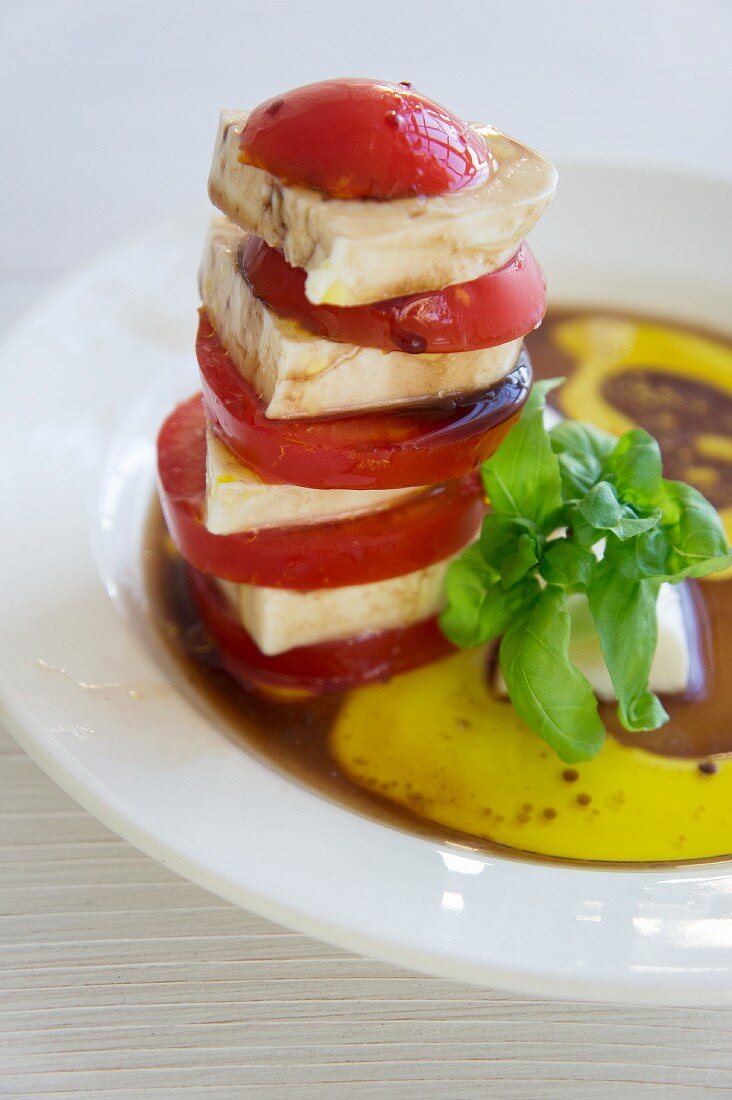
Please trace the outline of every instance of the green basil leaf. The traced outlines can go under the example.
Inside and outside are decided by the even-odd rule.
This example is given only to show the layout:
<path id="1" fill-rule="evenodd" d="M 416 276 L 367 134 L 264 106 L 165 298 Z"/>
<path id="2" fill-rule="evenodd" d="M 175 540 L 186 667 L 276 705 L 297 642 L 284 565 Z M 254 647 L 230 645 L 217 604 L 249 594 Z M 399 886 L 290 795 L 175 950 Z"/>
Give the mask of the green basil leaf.
<path id="1" fill-rule="evenodd" d="M 666 575 L 668 557 L 671 552 L 671 544 L 667 531 L 659 525 L 624 543 L 611 539 L 605 549 L 604 559 L 620 574 L 630 581 L 647 579 L 664 580 L 669 579 Z"/>
<path id="2" fill-rule="evenodd" d="M 612 533 L 622 541 L 636 536 L 650 529 L 658 524 L 662 513 L 658 510 L 649 516 L 639 518 L 630 506 L 620 502 L 613 486 L 608 481 L 599 481 L 578 503 L 578 511 L 585 521 L 598 531 Z"/>
<path id="3" fill-rule="evenodd" d="M 466 647 L 477 645 L 481 629 L 481 617 L 488 593 L 497 587 L 498 573 L 486 564 L 478 544 L 473 544 L 448 566 L 446 578 L 447 605 L 439 620 L 442 631 L 454 645 Z M 502 628 L 502 620 L 498 619 L 498 633 Z"/>
<path id="4" fill-rule="evenodd" d="M 678 583 L 688 577 L 699 578 L 715 572 L 720 572 L 732 566 L 732 556 L 722 521 L 711 504 L 696 490 L 684 483 L 664 481 L 661 496 L 662 517 L 659 525 L 629 542 L 623 553 L 617 552 L 616 548 L 609 548 L 606 557 L 612 559 L 614 568 L 626 577 L 633 580 L 652 579 L 659 582 Z"/>
<path id="5" fill-rule="evenodd" d="M 573 544 L 584 550 L 591 550 L 602 538 L 602 533 L 588 523 L 580 513 L 576 502 L 573 502 L 565 507 L 565 515 L 568 531 L 568 537 Z"/>
<path id="6" fill-rule="evenodd" d="M 492 640 L 504 632 L 512 620 L 530 605 L 539 591 L 537 580 L 530 576 L 507 592 L 499 582 L 499 573 L 486 563 L 477 544 L 474 544 L 449 566 L 446 579 L 447 605 L 439 620 L 442 631 L 454 644 L 463 647 L 477 646 Z"/>
<path id="7" fill-rule="evenodd" d="M 500 665 L 512 703 L 520 717 L 568 763 L 592 759 L 600 751 L 605 737 L 605 731 L 599 716 L 596 700 L 589 682 L 569 661 L 570 619 L 562 590 L 551 585 L 542 591 L 532 608 L 509 624 L 500 645 Z"/>
<path id="8" fill-rule="evenodd" d="M 496 452 L 482 467 L 485 489 L 494 512 L 507 518 L 531 520 L 541 531 L 547 532 L 553 529 L 562 507 L 562 502 L 559 463 L 551 448 L 549 436 L 544 426 L 542 408 L 538 408 L 523 415 L 513 427 Z"/>
<path id="9" fill-rule="evenodd" d="M 565 377 L 558 377 L 550 379 L 535 380 L 523 411 L 524 415 L 538 408 L 545 408 L 547 394 L 561 386 L 565 381 Z"/>
<path id="10" fill-rule="evenodd" d="M 591 425 L 568 420 L 564 420 L 550 431 L 551 447 L 557 455 L 560 464 L 562 483 L 562 489 L 565 499 L 570 500 L 583 496 L 602 476 L 605 462 L 616 446 L 617 438 Z"/>
<path id="11" fill-rule="evenodd" d="M 662 458 L 659 445 L 651 435 L 642 429 L 633 429 L 623 434 L 605 463 L 605 477 L 613 483 L 620 498 L 644 511 L 657 508 L 662 487 Z"/>
<path id="12" fill-rule="evenodd" d="M 677 581 L 686 577 L 699 578 L 732 566 L 732 554 L 721 519 L 711 503 L 698 491 L 688 484 L 677 481 L 663 481 L 662 525 L 666 528 L 668 520 L 674 520 L 670 525 L 669 536 L 672 548 L 667 558 L 665 579 Z"/>
<path id="13" fill-rule="evenodd" d="M 466 550 L 447 572 L 448 604 L 439 621 L 445 634 L 459 646 L 477 645 L 503 635 L 500 652 L 502 671 L 516 710 L 566 761 L 590 759 L 601 749 L 604 733 L 591 685 L 570 661 L 570 631 L 579 629 L 577 614 L 573 628 L 569 611 L 580 598 L 585 611 L 581 627 L 597 633 L 619 703 L 620 719 L 629 730 L 655 729 L 667 719 L 664 709 L 647 685 L 657 641 L 656 599 L 661 582 L 703 576 L 732 566 L 732 554 L 720 518 L 700 493 L 683 483 L 662 480 L 660 449 L 651 436 L 640 428 L 625 433 L 619 440 L 592 426 L 565 421 L 547 433 L 542 413 L 546 395 L 558 382 L 538 383 L 520 419 L 483 469 L 484 484 L 494 510 L 484 521 L 479 543 Z M 602 538 L 607 546 L 599 563 L 593 549 Z"/>
<path id="14" fill-rule="evenodd" d="M 626 729 L 637 731 L 656 729 L 669 719 L 657 696 L 648 690 L 648 680 L 657 642 L 657 622 L 656 607 L 659 583 L 647 580 L 631 582 L 606 559 L 598 565 L 588 590 L 588 602 L 599 638 L 603 656 L 617 697 L 620 721 Z"/>
<path id="15" fill-rule="evenodd" d="M 484 517 L 479 541 L 482 555 L 494 568 L 499 569 L 504 559 L 515 552 L 517 543 L 520 537 L 526 533 L 534 536 L 536 530 L 533 524 L 526 520 L 510 518 L 490 512 Z"/>
<path id="16" fill-rule="evenodd" d="M 516 542 L 514 552 L 503 559 L 500 570 L 501 583 L 505 589 L 513 587 L 520 581 L 537 565 L 539 560 L 537 542 L 535 537 L 528 533 L 523 533 Z"/>
<path id="17" fill-rule="evenodd" d="M 548 583 L 574 588 L 586 589 L 591 580 L 597 561 L 591 550 L 585 549 L 563 537 L 549 543 L 541 561 L 540 573 Z"/>

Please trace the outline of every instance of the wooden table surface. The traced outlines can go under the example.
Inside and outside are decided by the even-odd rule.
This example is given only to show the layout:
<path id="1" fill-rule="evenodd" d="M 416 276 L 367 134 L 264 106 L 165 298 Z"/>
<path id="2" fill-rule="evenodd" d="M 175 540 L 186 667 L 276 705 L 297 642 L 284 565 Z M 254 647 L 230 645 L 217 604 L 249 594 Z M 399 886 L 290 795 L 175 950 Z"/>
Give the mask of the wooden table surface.
<path id="1" fill-rule="evenodd" d="M 235 908 L 174 875 L 107 830 L 54 785 L 0 729 L 0 1096 L 86 1100 L 166 1100 L 185 1095 L 210 1100 L 245 1096 L 305 1100 L 354 1097 L 438 1100 L 483 1097 L 530 1100 L 546 1097 L 681 1100 L 705 1096 L 732 1096 L 732 1012 L 724 1009 L 697 1010 L 601 1006 L 540 1001 L 412 974 L 329 947 Z"/>
<path id="2" fill-rule="evenodd" d="M 52 784 L 0 728 L 0 1095 L 31 1100 L 165 1100 L 179 1097 L 314 1100 L 357 1097 L 408 1100 L 591 1098 L 679 1100 L 732 1095 L 732 1013 L 727 1010 L 652 1009 L 544 1002 L 412 974 L 344 953 L 240 911 L 164 869 L 107 830 Z M 0 329 L 9 324 L 59 277 L 140 225 L 205 198 L 205 179 L 219 106 L 247 106 L 286 87 L 342 72 L 408 77 L 446 103 L 504 125 L 561 163 L 574 157 L 638 158 L 671 168 L 695 155 L 708 173 L 732 174 L 732 150 L 727 135 L 732 8 L 728 0 L 567 0 L 559 5 L 548 0 L 462 0 L 445 35 L 443 0 L 375 0 L 350 7 L 339 0 L 104 0 L 2 0 L 0 7 L 0 121 L 11 168 L 0 174 L 3 255 L 0 261 Z"/>

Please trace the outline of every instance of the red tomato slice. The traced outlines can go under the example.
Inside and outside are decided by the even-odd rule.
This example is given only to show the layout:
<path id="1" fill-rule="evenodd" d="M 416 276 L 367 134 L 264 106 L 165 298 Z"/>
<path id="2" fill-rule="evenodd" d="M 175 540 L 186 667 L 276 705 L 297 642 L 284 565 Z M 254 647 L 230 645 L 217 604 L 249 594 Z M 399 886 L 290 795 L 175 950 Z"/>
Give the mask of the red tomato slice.
<path id="1" fill-rule="evenodd" d="M 412 572 L 460 551 L 475 535 L 485 508 L 477 474 L 438 485 L 396 506 L 337 522 L 260 530 L 222 536 L 209 533 L 202 520 L 205 489 L 205 416 L 200 394 L 178 406 L 163 424 L 158 439 L 158 467 L 160 499 L 170 534 L 186 561 L 202 572 L 242 583 L 306 590 L 362 584 Z"/>
<path id="2" fill-rule="evenodd" d="M 303 184 L 326 192 L 333 197 L 386 200 L 415 194 L 432 195 L 455 191 L 487 180 L 494 166 L 485 140 L 464 122 L 438 104 L 414 92 L 411 83 L 394 84 L 360 79 L 339 79 L 310 84 L 266 101 L 251 112 L 241 137 L 239 160 L 266 170 L 286 183 Z"/>
<path id="3" fill-rule="evenodd" d="M 220 437 L 241 460 L 264 479 L 315 488 L 383 489 L 435 484 L 464 476 L 493 453 L 518 416 L 530 390 L 532 377 L 529 356 L 523 351 L 514 371 L 475 401 L 450 409 L 422 409 L 324 419 L 286 420 L 268 419 L 262 404 L 222 346 L 207 317 L 202 310 L 196 346 L 206 411 Z"/>
<path id="4" fill-rule="evenodd" d="M 287 263 L 282 250 L 271 247 L 261 238 L 251 236 L 246 240 L 239 257 L 240 267 L 256 296 L 282 316 L 295 321 L 308 331 L 320 337 L 361 346 L 412 353 L 449 353 L 488 348 L 512 341 L 534 330 L 542 321 L 546 308 L 546 285 L 542 271 L 526 243 L 522 243 L 515 256 L 502 268 L 465 283 L 450 286 L 440 291 L 422 292 L 360 306 L 346 307 L 312 304 L 305 295 L 306 272 Z"/>
<path id="5" fill-rule="evenodd" d="M 363 635 L 350 639 L 295 648 L 275 656 L 265 656 L 239 623 L 223 595 L 210 578 L 189 567 L 188 580 L 192 600 L 217 650 L 222 666 L 244 687 L 251 690 L 273 689 L 328 695 L 373 680 L 385 681 L 396 674 L 443 657 L 455 650 L 442 634 L 434 617 L 408 627 Z"/>

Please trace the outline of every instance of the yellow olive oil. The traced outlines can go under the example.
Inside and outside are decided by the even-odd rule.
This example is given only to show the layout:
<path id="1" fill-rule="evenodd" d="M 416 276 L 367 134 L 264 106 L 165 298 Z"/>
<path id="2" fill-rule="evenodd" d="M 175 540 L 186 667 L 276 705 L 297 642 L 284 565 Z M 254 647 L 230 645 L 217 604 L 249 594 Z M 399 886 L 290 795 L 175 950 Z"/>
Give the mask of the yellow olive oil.
<path id="1" fill-rule="evenodd" d="M 663 756 L 610 739 L 594 761 L 570 766 L 563 763 L 521 720 L 507 701 L 495 699 L 489 688 L 485 651 L 473 649 L 380 684 L 351 691 L 334 719 L 330 741 L 333 758 L 355 783 L 431 821 L 469 835 L 528 852 L 572 859 L 633 862 L 707 858 L 729 854 L 732 844 L 732 760 L 711 761 Z"/>

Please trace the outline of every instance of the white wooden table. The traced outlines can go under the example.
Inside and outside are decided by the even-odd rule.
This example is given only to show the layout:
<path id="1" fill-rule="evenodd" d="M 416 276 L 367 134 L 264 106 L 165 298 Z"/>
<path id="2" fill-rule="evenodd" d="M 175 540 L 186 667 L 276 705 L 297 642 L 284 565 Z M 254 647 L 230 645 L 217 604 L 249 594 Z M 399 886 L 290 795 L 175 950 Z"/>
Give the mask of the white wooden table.
<path id="1" fill-rule="evenodd" d="M 328 947 L 233 908 L 168 872 L 109 832 L 55 787 L 0 728 L 0 1096 L 118 1100 L 177 1097 L 388 1098 L 646 1098 L 732 1097 L 732 1015 L 726 1010 L 645 1009 L 541 1002 L 414 975 Z M 724 135 L 732 6 L 725 0 L 617 0 L 613 3 L 465 0 L 445 36 L 438 2 L 373 0 L 366 6 L 318 0 L 307 5 L 241 0 L 104 0 L 4 0 L 0 6 L 0 131 L 10 166 L 0 177 L 4 256 L 0 262 L 0 326 L 6 326 L 59 276 L 135 227 L 185 203 L 204 202 L 204 182 L 217 107 L 242 105 L 306 80 L 346 72 L 412 79 L 462 111 L 493 118 L 561 161 L 577 155 L 635 156 L 672 166 L 697 156 L 706 171 L 732 175 L 732 153 Z"/>
<path id="2" fill-rule="evenodd" d="M 684 1100 L 699 1096 L 732 1095 L 732 1016 L 728 1010 L 651 1009 L 542 1002 L 415 975 L 323 945 L 237 909 L 172 874 L 112 834 L 51 783 L 3 731 L 0 744 L 0 1096 L 122 1100 L 256 1096 L 305 1100 L 336 1097 L 460 1100 L 475 1097 L 532 1100 L 542 1097 Z"/>

